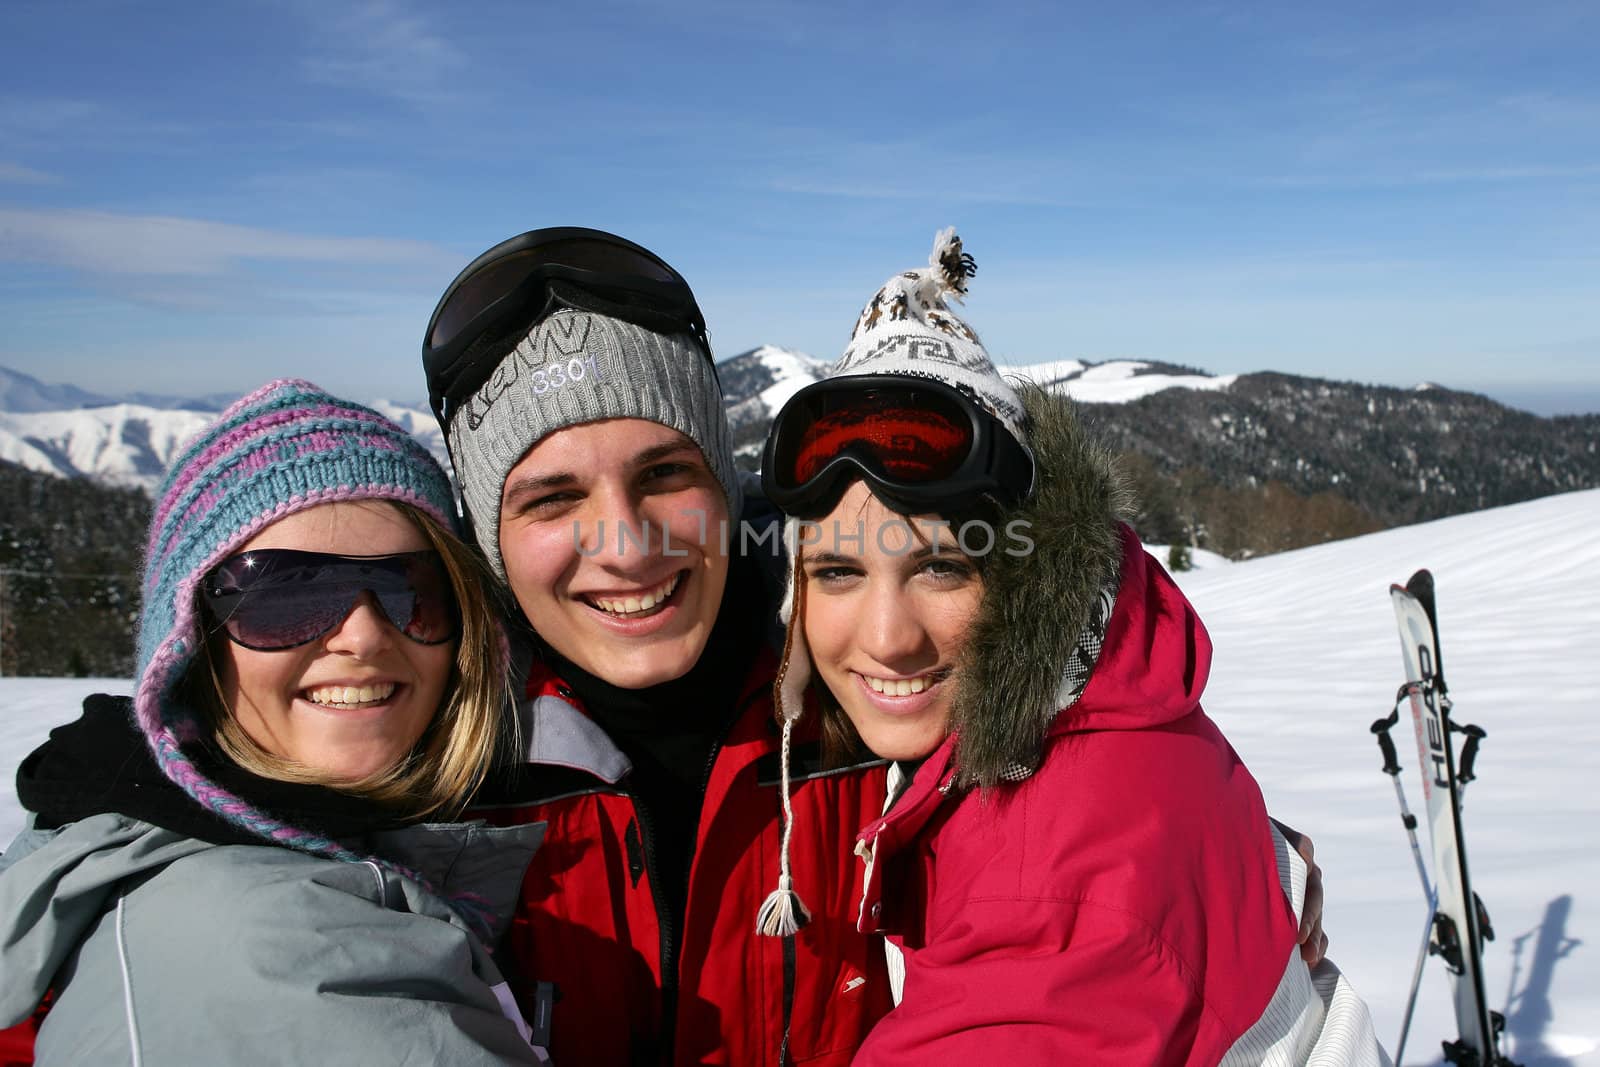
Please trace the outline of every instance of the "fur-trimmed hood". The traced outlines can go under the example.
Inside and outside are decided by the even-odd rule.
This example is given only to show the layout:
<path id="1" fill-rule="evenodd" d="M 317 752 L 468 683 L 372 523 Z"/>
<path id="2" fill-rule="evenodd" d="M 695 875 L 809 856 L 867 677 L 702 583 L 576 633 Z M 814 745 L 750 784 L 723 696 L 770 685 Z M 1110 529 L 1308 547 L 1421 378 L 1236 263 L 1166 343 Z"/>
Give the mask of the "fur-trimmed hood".
<path id="1" fill-rule="evenodd" d="M 1196 707 L 1206 671 L 1196 663 L 1196 643 L 1209 647 L 1196 615 L 1161 569 L 1153 565 L 1124 521 L 1133 504 L 1110 455 L 1082 426 L 1069 399 L 1029 385 L 1019 390 L 1030 421 L 1030 442 L 1037 464 L 1036 490 L 1027 501 L 1003 514 L 1007 529 L 1022 520 L 1034 545 L 1027 554 L 994 553 L 985 570 L 985 593 L 956 679 L 951 722 L 960 784 L 985 786 L 1026 777 L 1038 764 L 1047 734 L 1072 730 L 1141 728 L 1182 716 Z"/>
<path id="2" fill-rule="evenodd" d="M 1210 643 L 1194 610 L 1164 571 L 1150 559 L 1125 521 L 1133 506 L 1111 456 L 1080 424 L 1070 399 L 1027 383 L 1017 390 L 1027 416 L 1037 473 L 1031 498 L 999 515 L 998 527 L 1006 531 L 1009 548 L 990 553 L 984 571 L 985 591 L 953 681 L 951 728 L 958 785 L 986 787 L 1027 778 L 1038 765 L 1047 735 L 1071 730 L 1144 728 L 1181 717 L 1196 708 L 1209 666 Z M 802 717 L 813 672 L 802 628 L 792 622 L 805 582 L 796 554 L 797 520 L 789 519 L 784 536 L 790 555 L 789 579 L 780 616 L 787 630 L 777 681 L 775 709 L 779 722 L 792 724 Z M 1024 551 L 1013 550 L 1019 533 L 1033 543 Z"/>

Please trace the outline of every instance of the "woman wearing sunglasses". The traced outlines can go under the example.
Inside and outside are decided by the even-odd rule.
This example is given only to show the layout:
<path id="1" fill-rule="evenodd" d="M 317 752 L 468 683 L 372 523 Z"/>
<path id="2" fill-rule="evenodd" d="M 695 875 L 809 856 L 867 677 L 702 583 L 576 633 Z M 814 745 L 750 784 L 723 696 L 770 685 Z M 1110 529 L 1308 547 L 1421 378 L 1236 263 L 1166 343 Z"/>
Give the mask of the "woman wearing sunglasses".
<path id="1" fill-rule="evenodd" d="M 1363 1006 L 1327 961 L 1308 972 L 1295 945 L 1306 868 L 1268 821 L 1256 784 L 1199 705 L 1212 649 L 1195 611 L 1121 520 L 1129 503 L 1107 456 L 1085 438 L 1066 400 L 1033 388 L 1019 395 L 998 375 L 974 332 L 950 310 L 976 266 L 946 230 L 926 268 L 893 277 L 867 306 L 831 379 L 800 391 L 777 417 L 764 456 L 766 495 L 792 518 L 788 638 L 778 691 L 785 738 L 801 720 L 811 689 L 834 761 L 852 762 L 865 750 L 892 761 L 886 808 L 857 835 L 866 888 L 848 915 L 862 931 L 887 933 L 901 978 L 896 1008 L 873 1029 L 855 1064 L 941 1062 L 1202 1064 L 1386 1062 Z M 768 932 L 792 931 L 811 915 L 794 887 L 803 871 L 781 852 L 779 885 L 759 917 Z"/>
<path id="2" fill-rule="evenodd" d="M 452 491 L 440 466 L 399 426 L 297 380 L 274 381 L 231 407 L 176 460 L 156 501 L 147 545 L 135 697 L 91 696 L 79 721 L 60 728 L 22 765 L 17 786 L 32 823 L 0 862 L 0 1024 L 14 1024 L 51 998 L 35 1047 L 38 1063 L 536 1063 L 544 1060 L 486 948 L 502 931 L 543 826 L 495 829 L 452 821 L 502 752 L 506 687 L 504 640 L 473 556 L 454 535 Z"/>

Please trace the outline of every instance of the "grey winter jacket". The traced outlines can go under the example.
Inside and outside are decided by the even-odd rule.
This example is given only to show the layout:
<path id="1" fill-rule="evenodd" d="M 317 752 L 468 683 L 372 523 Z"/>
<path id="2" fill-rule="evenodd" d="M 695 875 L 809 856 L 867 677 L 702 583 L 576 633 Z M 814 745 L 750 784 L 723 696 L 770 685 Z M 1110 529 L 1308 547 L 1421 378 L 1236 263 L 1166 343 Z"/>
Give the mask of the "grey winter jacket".
<path id="1" fill-rule="evenodd" d="M 522 1064 L 543 1062 L 485 945 L 444 901 L 376 863 L 341 862 L 271 845 L 215 845 L 116 814 L 99 814 L 51 831 L 27 829 L 0 859 L 0 1028 L 22 1021 L 51 987 L 57 996 L 37 1038 L 39 1065 L 332 1064 Z M 473 824 L 438 824 L 383 831 L 367 839 L 372 851 L 417 872 L 446 894 L 470 887 L 499 916 L 509 916 L 524 870 L 543 836 L 544 824 L 497 828 Z"/>

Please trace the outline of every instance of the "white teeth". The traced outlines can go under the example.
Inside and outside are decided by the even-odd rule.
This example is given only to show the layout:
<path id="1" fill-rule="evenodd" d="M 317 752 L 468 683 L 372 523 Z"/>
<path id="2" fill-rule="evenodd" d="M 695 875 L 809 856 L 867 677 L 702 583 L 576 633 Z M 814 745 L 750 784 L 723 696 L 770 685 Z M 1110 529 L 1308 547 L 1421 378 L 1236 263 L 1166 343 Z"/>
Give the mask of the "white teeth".
<path id="1" fill-rule="evenodd" d="M 322 705 L 336 707 L 347 707 L 368 705 L 381 703 L 389 698 L 396 689 L 396 683 L 388 682 L 374 685 L 356 686 L 328 686 L 307 690 L 306 697 L 310 702 Z"/>
<path id="2" fill-rule="evenodd" d="M 933 683 L 934 678 L 930 675 L 924 675 L 909 679 L 886 679 L 862 675 L 869 687 L 877 692 L 892 696 L 908 696 L 923 692 Z"/>
<path id="3" fill-rule="evenodd" d="M 646 612 L 663 603 L 671 596 L 682 576 L 681 572 L 659 586 L 639 596 L 630 596 L 622 598 L 610 598 L 592 597 L 591 603 L 610 614 L 617 615 L 631 615 Z"/>

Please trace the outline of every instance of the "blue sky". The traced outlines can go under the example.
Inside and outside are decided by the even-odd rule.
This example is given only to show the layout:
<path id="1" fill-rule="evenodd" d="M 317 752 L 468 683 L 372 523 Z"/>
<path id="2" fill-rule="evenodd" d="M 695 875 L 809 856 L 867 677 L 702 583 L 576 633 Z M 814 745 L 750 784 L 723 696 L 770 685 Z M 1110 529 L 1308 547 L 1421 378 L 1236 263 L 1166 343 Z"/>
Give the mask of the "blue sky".
<path id="1" fill-rule="evenodd" d="M 1592 3 L 1123 4 L 1012 3 L 638 2 L 421 4 L 405 2 L 157 3 L 7 1 L 0 24 L 0 365 L 102 391 L 219 392 L 294 373 L 359 398 L 420 399 L 419 339 L 439 292 L 468 260 L 497 241 L 534 226 L 576 224 L 614 230 L 654 248 L 690 278 L 722 357 L 768 342 L 831 358 L 842 348 L 858 309 L 888 274 L 924 262 L 935 230 L 955 224 L 981 267 L 965 312 L 998 360 L 1154 358 L 1226 373 L 1266 370 L 1403 385 L 1430 379 L 1544 412 L 1600 410 L 1600 6 Z"/>

